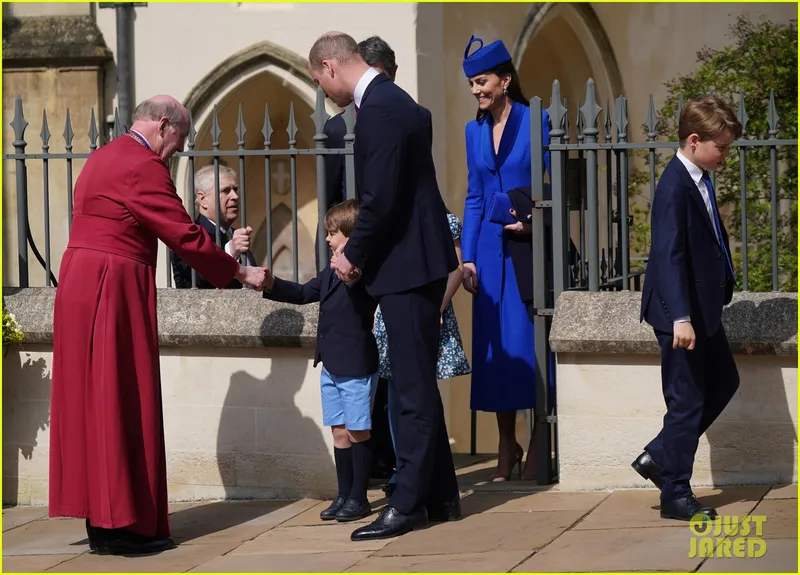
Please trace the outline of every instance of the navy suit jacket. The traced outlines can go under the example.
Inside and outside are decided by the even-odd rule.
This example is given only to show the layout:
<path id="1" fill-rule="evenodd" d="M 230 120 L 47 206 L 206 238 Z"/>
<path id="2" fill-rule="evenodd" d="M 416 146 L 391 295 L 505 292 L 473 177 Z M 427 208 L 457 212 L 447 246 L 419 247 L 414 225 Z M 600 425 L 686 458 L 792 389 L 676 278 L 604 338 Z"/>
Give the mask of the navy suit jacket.
<path id="1" fill-rule="evenodd" d="M 171 252 L 171 261 L 175 286 L 177 289 L 187 289 L 192 287 L 191 275 L 192 269 L 188 264 L 174 252 Z M 204 228 L 214 242 L 216 239 L 216 225 L 204 215 L 200 214 L 195 218 L 195 223 Z M 198 273 L 196 280 L 197 288 L 204 289 L 217 289 L 214 285 Z M 242 285 L 239 281 L 234 278 L 224 289 L 241 289 Z M 245 255 L 247 259 L 248 265 L 255 266 L 256 262 L 254 257 L 249 250 Z M 229 240 L 225 234 L 221 234 L 221 247 L 224 248 Z M 231 232 L 235 231 L 232 227 Z"/>
<path id="2" fill-rule="evenodd" d="M 690 175 L 676 154 L 665 168 L 657 187 L 651 210 L 651 247 L 645 275 L 640 318 L 659 331 L 673 333 L 673 320 L 689 315 L 697 337 L 711 337 L 720 327 L 723 307 L 731 302 L 734 284 L 725 256 L 719 244 L 702 197 Z M 730 255 L 729 239 L 724 225 L 719 222 L 725 247 Z"/>
<path id="3" fill-rule="evenodd" d="M 354 156 L 357 188 L 360 194 L 359 218 L 343 252 L 350 262 L 362 270 L 362 277 L 367 291 L 374 297 L 411 290 L 444 278 L 459 266 L 444 204 L 438 188 L 432 153 L 432 121 L 430 112 L 415 101 L 384 74 L 375 77 L 368 86 L 362 99 L 355 131 Z"/>
<path id="4" fill-rule="evenodd" d="M 358 281 L 348 286 L 336 278 L 332 286 L 333 272 L 328 265 L 313 279 L 303 285 L 275 277 L 273 289 L 263 294 L 266 299 L 301 305 L 320 302 L 314 366 L 321 362 L 331 374 L 344 377 L 366 377 L 378 372 L 378 349 L 372 330 L 377 303 L 366 291 L 362 283 Z"/>

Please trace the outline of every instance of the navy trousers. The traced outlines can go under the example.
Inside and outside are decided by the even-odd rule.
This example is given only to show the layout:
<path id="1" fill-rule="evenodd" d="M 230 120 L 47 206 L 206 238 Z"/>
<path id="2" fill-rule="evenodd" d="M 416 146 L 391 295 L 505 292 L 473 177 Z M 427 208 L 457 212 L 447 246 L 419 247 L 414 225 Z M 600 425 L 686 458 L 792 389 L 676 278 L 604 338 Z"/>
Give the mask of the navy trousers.
<path id="1" fill-rule="evenodd" d="M 663 486 L 661 500 L 673 500 L 688 496 L 691 492 L 690 483 L 695 456 L 700 437 L 718 417 L 733 397 L 739 385 L 739 374 L 724 329 L 721 325 L 719 329 L 713 336 L 696 340 L 695 349 L 690 351 L 684 348 L 672 349 L 673 334 L 654 330 L 661 349 L 662 388 L 667 408 L 662 430 L 645 448 L 656 463 L 662 466 Z"/>

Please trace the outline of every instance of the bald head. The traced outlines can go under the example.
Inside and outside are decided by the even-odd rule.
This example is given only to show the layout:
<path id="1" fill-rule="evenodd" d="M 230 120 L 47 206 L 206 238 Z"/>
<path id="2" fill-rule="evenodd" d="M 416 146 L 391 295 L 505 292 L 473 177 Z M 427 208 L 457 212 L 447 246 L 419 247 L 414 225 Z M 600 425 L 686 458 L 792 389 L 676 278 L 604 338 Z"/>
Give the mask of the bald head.
<path id="1" fill-rule="evenodd" d="M 163 118 L 167 118 L 169 125 L 176 126 L 181 123 L 188 123 L 188 113 L 185 108 L 179 101 L 172 97 L 167 95 L 157 95 L 144 101 L 137 106 L 133 113 L 132 119 L 134 123 L 141 120 L 152 120 L 157 121 Z"/>
<path id="2" fill-rule="evenodd" d="M 309 67 L 318 71 L 322 66 L 323 60 L 333 60 L 341 64 L 347 64 L 355 58 L 360 59 L 359 51 L 357 42 L 350 36 L 341 32 L 332 31 L 324 34 L 316 40 L 309 52 Z"/>
<path id="3" fill-rule="evenodd" d="M 152 150 L 166 160 L 176 152 L 182 150 L 184 143 L 189 131 L 189 114 L 185 107 L 175 98 L 167 95 L 158 95 L 141 102 L 135 109 L 132 117 L 133 123 L 131 129 L 136 131 L 143 135 L 148 142 Z"/>

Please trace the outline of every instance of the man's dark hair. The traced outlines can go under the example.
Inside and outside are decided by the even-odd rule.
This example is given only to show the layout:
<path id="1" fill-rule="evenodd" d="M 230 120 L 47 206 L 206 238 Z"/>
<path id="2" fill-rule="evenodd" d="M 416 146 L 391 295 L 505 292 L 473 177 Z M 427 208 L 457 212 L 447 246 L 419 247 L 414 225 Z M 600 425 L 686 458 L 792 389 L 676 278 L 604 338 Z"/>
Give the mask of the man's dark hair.
<path id="1" fill-rule="evenodd" d="M 377 66 L 383 69 L 394 82 L 397 68 L 395 53 L 388 44 L 383 39 L 378 36 L 373 36 L 361 41 L 358 45 L 358 49 L 361 56 L 368 65 L 373 67 Z"/>

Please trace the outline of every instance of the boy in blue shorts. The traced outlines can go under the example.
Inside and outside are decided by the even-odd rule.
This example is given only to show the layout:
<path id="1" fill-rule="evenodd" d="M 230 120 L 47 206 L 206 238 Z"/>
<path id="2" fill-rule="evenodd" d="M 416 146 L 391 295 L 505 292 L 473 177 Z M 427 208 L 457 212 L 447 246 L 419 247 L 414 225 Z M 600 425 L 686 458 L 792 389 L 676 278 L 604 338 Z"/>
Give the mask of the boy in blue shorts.
<path id="1" fill-rule="evenodd" d="M 338 495 L 330 506 L 319 515 L 323 520 L 352 521 L 368 516 L 372 510 L 367 498 L 367 489 L 373 457 L 370 439 L 372 403 L 378 379 L 378 354 L 376 342 L 372 333 L 373 319 L 377 304 L 359 281 L 344 285 L 328 265 L 313 279 L 303 285 L 268 275 L 265 285 L 264 298 L 301 305 L 320 302 L 314 366 L 322 361 L 321 386 L 323 425 L 331 427 L 334 440 L 334 452 L 338 483 Z M 355 225 L 358 214 L 358 202 L 349 200 L 332 207 L 325 216 L 326 238 L 333 253 L 345 244 Z"/>

